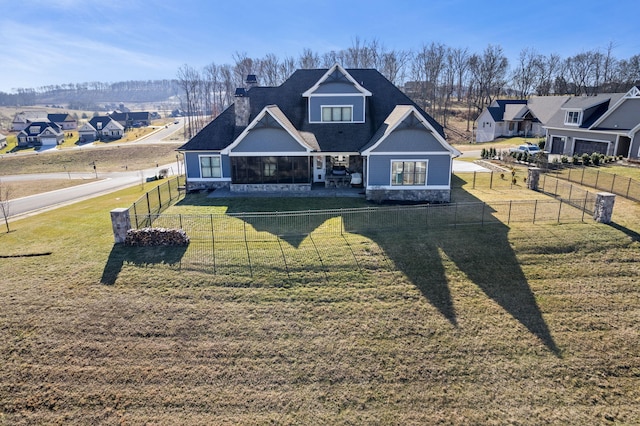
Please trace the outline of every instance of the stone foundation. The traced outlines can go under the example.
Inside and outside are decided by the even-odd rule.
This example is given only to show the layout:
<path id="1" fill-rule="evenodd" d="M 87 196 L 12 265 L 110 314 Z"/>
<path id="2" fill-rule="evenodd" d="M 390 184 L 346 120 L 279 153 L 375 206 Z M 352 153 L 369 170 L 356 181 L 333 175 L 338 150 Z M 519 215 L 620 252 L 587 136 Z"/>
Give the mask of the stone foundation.
<path id="1" fill-rule="evenodd" d="M 195 182 L 187 181 L 186 186 L 186 191 L 189 192 L 204 190 L 212 190 L 230 187 L 229 182 Z"/>
<path id="2" fill-rule="evenodd" d="M 451 198 L 451 194 L 450 190 L 401 190 L 375 189 L 366 189 L 366 200 L 381 203 L 387 201 L 412 202 L 418 203 L 422 202 L 435 203 L 449 203 Z"/>
<path id="3" fill-rule="evenodd" d="M 305 192 L 311 190 L 311 184 L 231 184 L 229 189 L 233 192 L 248 192 L 246 193 L 255 192 Z"/>

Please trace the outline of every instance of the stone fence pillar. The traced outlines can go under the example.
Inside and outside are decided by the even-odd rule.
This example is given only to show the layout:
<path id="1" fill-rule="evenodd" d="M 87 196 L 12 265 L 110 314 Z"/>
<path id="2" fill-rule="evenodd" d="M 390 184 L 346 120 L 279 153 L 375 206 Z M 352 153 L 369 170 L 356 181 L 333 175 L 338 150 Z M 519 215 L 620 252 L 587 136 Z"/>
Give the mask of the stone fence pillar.
<path id="1" fill-rule="evenodd" d="M 603 223 L 610 223 L 612 218 L 613 209 L 615 200 L 615 194 L 605 192 L 601 192 L 596 194 L 596 201 L 594 211 L 593 218 L 596 222 Z"/>
<path id="2" fill-rule="evenodd" d="M 538 190 L 540 174 L 541 174 L 542 170 L 541 168 L 529 168 L 528 170 L 527 183 L 527 188 L 536 191 Z"/>
<path id="3" fill-rule="evenodd" d="M 129 210 L 128 208 L 118 208 L 111 211 L 111 218 L 113 231 L 114 235 L 115 243 L 124 243 L 126 238 L 127 232 L 131 228 L 131 224 Z"/>

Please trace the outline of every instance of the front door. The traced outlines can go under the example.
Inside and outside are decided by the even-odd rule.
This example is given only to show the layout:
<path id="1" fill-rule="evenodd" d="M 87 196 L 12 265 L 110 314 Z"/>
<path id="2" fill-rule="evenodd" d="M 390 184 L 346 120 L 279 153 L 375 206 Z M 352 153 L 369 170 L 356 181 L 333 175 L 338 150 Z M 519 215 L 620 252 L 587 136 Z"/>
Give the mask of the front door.
<path id="1" fill-rule="evenodd" d="M 314 163 L 313 174 L 314 178 L 313 181 L 314 183 L 321 182 L 325 182 L 326 166 L 326 157 L 323 155 L 314 156 Z"/>

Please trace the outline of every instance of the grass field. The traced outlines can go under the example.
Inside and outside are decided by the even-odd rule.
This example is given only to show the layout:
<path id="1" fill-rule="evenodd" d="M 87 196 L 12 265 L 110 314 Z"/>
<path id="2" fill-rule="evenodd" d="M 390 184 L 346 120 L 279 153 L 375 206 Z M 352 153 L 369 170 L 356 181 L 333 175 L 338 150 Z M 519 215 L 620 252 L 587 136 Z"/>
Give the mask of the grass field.
<path id="1" fill-rule="evenodd" d="M 591 223 L 564 225 L 498 225 L 447 230 L 419 229 L 328 238 L 319 232 L 294 241 L 253 243 L 248 249 L 258 265 L 253 278 L 181 266 L 184 249 L 130 249 L 114 245 L 108 210 L 131 205 L 144 191 L 139 186 L 12 223 L 13 232 L 0 235 L 0 424 L 577 424 L 637 424 L 640 418 L 640 341 L 637 326 L 640 320 L 638 204 L 617 200 L 613 226 Z M 194 206 L 190 209 L 249 210 L 251 202 L 240 199 L 216 206 Z M 283 281 L 275 258 L 286 258 L 293 273 Z M 497 196 L 467 189 L 467 197 Z M 290 210 L 302 201 L 288 200 Z"/>

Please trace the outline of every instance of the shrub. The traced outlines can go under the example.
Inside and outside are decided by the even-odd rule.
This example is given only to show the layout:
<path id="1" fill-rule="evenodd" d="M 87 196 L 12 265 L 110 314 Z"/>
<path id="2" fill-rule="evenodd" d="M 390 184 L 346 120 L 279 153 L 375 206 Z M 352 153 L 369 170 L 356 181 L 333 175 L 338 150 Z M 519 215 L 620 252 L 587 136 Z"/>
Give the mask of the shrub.
<path id="1" fill-rule="evenodd" d="M 600 163 L 600 154 L 595 152 L 591 154 L 590 159 L 593 164 L 593 165 L 598 166 Z"/>
<path id="2" fill-rule="evenodd" d="M 568 157 L 567 157 L 563 155 L 562 157 L 561 155 L 561 163 L 563 164 L 567 164 L 568 162 Z"/>
<path id="3" fill-rule="evenodd" d="M 573 165 L 577 165 L 580 164 L 580 160 L 578 156 L 577 155 L 573 155 L 572 159 L 572 163 Z"/>
<path id="4" fill-rule="evenodd" d="M 588 166 L 590 163 L 591 158 L 589 154 L 585 153 L 581 156 L 582 163 L 584 166 Z"/>

